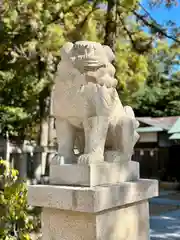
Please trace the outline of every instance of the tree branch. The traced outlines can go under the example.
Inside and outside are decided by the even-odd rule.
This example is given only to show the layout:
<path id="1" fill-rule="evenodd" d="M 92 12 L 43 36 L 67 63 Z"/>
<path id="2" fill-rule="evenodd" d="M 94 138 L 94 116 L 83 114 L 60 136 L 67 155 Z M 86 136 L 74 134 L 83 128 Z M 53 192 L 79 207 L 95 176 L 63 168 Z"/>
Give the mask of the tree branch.
<path id="1" fill-rule="evenodd" d="M 119 14 L 119 18 L 122 26 L 124 30 L 127 34 L 131 42 L 133 49 L 140 54 L 142 54 L 149 51 L 150 48 L 151 50 L 151 47 L 153 39 L 148 39 L 148 42 L 144 40 L 145 41 L 140 42 L 139 40 L 133 39 L 133 35 L 136 33 L 132 33 L 126 26 L 126 25 L 120 15 L 120 11 L 118 14 Z"/>
<path id="2" fill-rule="evenodd" d="M 118 13 L 121 24 L 124 30 L 127 34 L 133 46 L 135 47 L 135 45 L 134 41 L 132 37 L 132 33 L 129 31 L 124 22 L 120 15 L 120 13 Z"/>
<path id="3" fill-rule="evenodd" d="M 81 31 L 88 20 L 90 16 L 93 12 L 97 10 L 98 0 L 95 0 L 92 5 L 91 9 L 79 23 L 75 24 L 75 25 L 71 32 L 67 34 L 68 37 L 68 34 L 71 39 L 71 35 L 74 33 L 78 34 L 77 37 L 78 35 L 77 39 L 72 39 L 75 40 L 79 40 L 79 33 L 83 32 Z M 72 12 L 76 15 L 77 13 L 75 12 L 76 13 Z M 77 14 L 77 19 L 79 16 Z"/>
<path id="4" fill-rule="evenodd" d="M 148 15 L 150 19 L 154 22 L 155 22 L 157 21 L 153 18 L 152 17 L 149 12 L 145 9 L 141 3 L 138 3 L 138 4 L 147 15 L 147 17 Z"/>
<path id="5" fill-rule="evenodd" d="M 74 14 L 74 8 L 79 7 L 83 5 L 88 1 L 86 0 L 81 1 L 83 2 L 77 2 L 74 4 L 68 7 L 70 8 L 66 9 L 66 11 L 63 11 L 61 8 L 60 10 L 54 17 L 50 23 L 48 24 L 51 24 L 57 22 L 60 18 L 60 16 L 58 16 L 62 13 L 65 14 L 69 12 L 73 12 Z"/>
<path id="6" fill-rule="evenodd" d="M 117 30 L 117 25 L 116 27 L 117 21 L 117 17 L 118 13 L 117 8 L 117 0 L 111 0 L 109 1 L 108 2 L 106 15 L 105 32 L 104 41 L 104 45 L 108 45 L 114 51 L 115 51 Z"/>
<path id="7" fill-rule="evenodd" d="M 98 0 L 95 0 L 92 5 L 92 9 L 91 10 L 84 18 L 78 25 L 77 23 L 77 27 L 82 28 L 83 28 L 86 22 L 92 13 L 98 9 L 96 8 L 98 3 Z"/>
<path id="8" fill-rule="evenodd" d="M 150 23 L 149 21 L 144 18 L 144 16 L 143 16 L 135 11 L 136 10 L 132 10 L 132 13 L 147 26 L 155 30 L 162 35 L 170 39 L 171 39 L 176 42 L 180 44 L 180 40 L 179 40 L 171 35 L 168 34 L 159 27 L 154 24 L 155 23 Z M 153 20 L 154 22 L 156 21 L 154 20 Z"/>
<path id="9" fill-rule="evenodd" d="M 161 35 L 166 37 L 170 39 L 179 44 L 180 44 L 180 40 L 177 38 L 167 33 L 162 29 L 159 26 L 161 25 L 157 23 L 157 22 L 151 15 L 142 5 L 143 4 L 139 3 L 138 4 L 149 18 L 150 18 L 152 22 L 149 21 L 145 18 L 146 17 L 138 13 L 135 9 L 135 8 L 130 10 L 136 17 L 138 19 L 142 21 L 140 22 L 143 22 L 145 26 L 149 27 L 149 28 L 153 29 L 158 33 L 162 34 Z M 119 6 L 121 6 L 120 3 Z M 121 14 L 121 12 L 118 13 Z"/>

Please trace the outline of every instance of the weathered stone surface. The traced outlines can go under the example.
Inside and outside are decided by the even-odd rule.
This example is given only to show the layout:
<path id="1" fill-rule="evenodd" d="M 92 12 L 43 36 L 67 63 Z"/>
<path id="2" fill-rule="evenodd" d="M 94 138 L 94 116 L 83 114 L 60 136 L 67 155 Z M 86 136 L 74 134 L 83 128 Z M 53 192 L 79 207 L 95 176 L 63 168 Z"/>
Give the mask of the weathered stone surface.
<path id="1" fill-rule="evenodd" d="M 111 149 L 125 155 L 129 159 L 132 155 L 134 146 L 139 137 L 136 130 L 139 124 L 134 115 L 132 108 L 128 106 L 123 107 L 119 98 L 116 88 L 117 80 L 114 78 L 115 74 L 115 69 L 112 64 L 115 57 L 113 52 L 108 46 L 104 46 L 99 43 L 87 41 L 81 41 L 74 43 L 66 43 L 61 50 L 61 60 L 59 64 L 55 79 L 55 83 L 53 93 L 53 114 L 56 118 L 56 128 L 58 143 L 58 152 L 61 158 L 61 163 L 73 163 L 74 155 L 73 151 L 75 144 L 81 153 L 78 159 L 78 163 L 91 163 L 104 161 L 104 151 Z"/>
<path id="2" fill-rule="evenodd" d="M 84 213 L 68 211 L 64 211 L 55 209 L 45 208 L 42 215 L 43 225 L 42 229 L 44 234 L 43 235 L 43 240 L 61 240 L 59 239 L 68 240 L 129 240 L 149 240 L 149 210 L 147 201 L 142 201 L 128 207 L 124 208 L 113 209 L 109 211 L 102 212 L 95 214 Z"/>
<path id="3" fill-rule="evenodd" d="M 97 164 L 89 164 L 91 165 L 83 164 L 84 165 L 76 164 L 63 164 L 65 165 L 54 164 L 50 166 L 50 184 L 60 185 L 89 186 L 96 186 L 106 184 L 115 184 L 123 182 L 135 181 L 139 179 L 139 163 L 131 161 L 124 161 L 122 162 L 105 162 Z"/>
<path id="4" fill-rule="evenodd" d="M 154 180 L 143 180 L 141 179 L 135 182 L 128 182 L 115 185 L 111 185 L 92 187 L 75 187 L 44 185 L 29 186 L 28 197 L 29 204 L 37 206 L 43 207 L 42 214 L 42 240 L 57 240 L 61 239 L 66 240 L 119 240 L 149 240 L 149 208 L 148 199 L 158 195 L 158 182 Z"/>
<path id="5" fill-rule="evenodd" d="M 155 180 L 145 180 L 141 179 L 135 182 L 125 182 L 125 183 L 93 187 L 81 187 L 65 186 L 43 185 L 35 185 L 29 186 L 28 191 L 28 201 L 30 205 L 35 206 L 68 210 L 74 211 L 85 212 L 98 212 L 109 209 L 117 207 L 124 207 L 129 204 L 134 204 L 137 202 L 148 199 L 155 196 L 158 196 L 158 182 Z"/>

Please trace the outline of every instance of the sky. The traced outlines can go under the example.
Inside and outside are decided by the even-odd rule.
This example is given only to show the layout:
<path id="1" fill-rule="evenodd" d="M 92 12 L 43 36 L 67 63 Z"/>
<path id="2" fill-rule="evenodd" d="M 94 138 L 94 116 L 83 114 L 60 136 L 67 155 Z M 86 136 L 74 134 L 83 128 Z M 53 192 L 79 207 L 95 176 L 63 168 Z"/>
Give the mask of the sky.
<path id="1" fill-rule="evenodd" d="M 172 22 L 176 23 L 176 27 L 180 27 L 180 0 L 176 0 L 177 2 L 177 6 L 174 6 L 170 8 L 165 7 L 165 6 L 166 5 L 162 4 L 158 7 L 153 7 L 153 9 L 151 8 L 150 7 L 148 3 L 151 0 L 140 0 L 141 4 L 150 14 L 153 19 L 157 21 L 156 22 L 162 26 L 165 25 L 165 27 L 167 27 L 166 25 L 167 21 L 171 20 Z M 146 31 L 149 31 L 149 28 L 144 27 L 143 29 Z M 173 33 L 170 31 L 168 31 L 168 34 L 170 35 Z M 170 43 L 173 41 L 169 39 L 168 38 L 168 42 Z M 164 3 L 167 0 L 163 0 Z M 144 11 L 141 12 L 144 14 Z M 155 0 L 153 1 L 157 1 L 159 0 Z M 169 30 L 172 28 L 168 28 Z M 103 6 L 104 8 L 104 5 Z"/>
<path id="2" fill-rule="evenodd" d="M 149 0 L 141 0 L 141 3 L 145 8 L 151 15 L 159 24 L 162 24 L 166 21 L 170 20 L 176 22 L 177 26 L 179 26 L 180 28 L 180 0 L 176 0 L 178 3 L 178 5 L 173 7 L 169 9 L 163 5 L 162 5 L 159 7 L 155 7 L 152 9 L 150 8 L 148 4 Z"/>
<path id="3" fill-rule="evenodd" d="M 175 6 L 170 9 L 168 9 L 164 6 L 162 6 L 158 8 L 153 8 L 153 10 L 148 7 L 148 0 L 143 0 L 142 3 L 143 6 L 149 11 L 151 15 L 158 23 L 163 24 L 164 22 L 165 21 L 170 20 L 176 22 L 177 25 L 180 26 L 180 0 L 176 0 L 178 1 L 178 6 Z"/>

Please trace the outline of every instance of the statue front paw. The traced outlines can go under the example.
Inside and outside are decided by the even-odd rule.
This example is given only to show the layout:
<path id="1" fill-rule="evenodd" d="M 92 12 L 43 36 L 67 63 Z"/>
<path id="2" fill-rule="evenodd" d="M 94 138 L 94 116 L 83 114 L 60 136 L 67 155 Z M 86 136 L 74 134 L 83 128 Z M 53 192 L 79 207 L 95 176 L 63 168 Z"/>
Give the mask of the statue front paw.
<path id="1" fill-rule="evenodd" d="M 78 160 L 78 164 L 89 164 L 102 162 L 104 161 L 104 157 L 102 155 L 95 153 L 92 153 L 88 154 L 83 154 L 80 156 L 79 156 Z"/>
<path id="2" fill-rule="evenodd" d="M 57 153 L 55 153 L 54 156 L 53 156 L 50 164 L 53 165 L 59 165 L 61 161 L 61 155 Z"/>
<path id="3" fill-rule="evenodd" d="M 65 156 L 61 155 L 63 154 L 57 153 L 53 156 L 53 157 L 51 161 L 51 165 L 57 165 L 66 164 L 70 164 L 74 163 L 76 159 L 75 155 Z"/>

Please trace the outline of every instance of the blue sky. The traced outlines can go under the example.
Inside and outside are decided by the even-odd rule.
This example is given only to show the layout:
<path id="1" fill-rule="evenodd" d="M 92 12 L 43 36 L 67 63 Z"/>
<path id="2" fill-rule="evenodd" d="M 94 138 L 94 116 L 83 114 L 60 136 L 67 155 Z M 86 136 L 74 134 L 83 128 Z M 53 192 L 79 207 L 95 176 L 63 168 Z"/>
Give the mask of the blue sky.
<path id="1" fill-rule="evenodd" d="M 180 0 L 175 0 L 179 3 L 178 4 L 177 6 L 174 6 L 168 9 L 164 4 L 162 4 L 158 7 L 153 7 L 153 9 L 150 8 L 148 4 L 148 2 L 151 0 L 141 0 L 141 3 L 144 8 L 149 12 L 153 19 L 155 19 L 157 23 L 158 23 L 161 25 L 165 24 L 170 20 L 173 22 L 175 22 L 177 27 L 180 27 Z M 145 30 L 149 29 L 145 27 L 144 30 Z M 103 8 L 106 6 L 102 4 Z M 171 32 L 167 32 L 169 33 L 170 36 L 171 34 Z M 155 0 L 153 1 L 157 1 L 159 0 Z M 165 2 L 165 0 L 162 1 Z M 169 29 L 170 31 L 170 28 Z"/>
<path id="2" fill-rule="evenodd" d="M 148 7 L 148 0 L 143 0 L 142 3 L 142 4 L 151 14 L 151 15 L 158 23 L 162 24 L 165 22 L 163 21 L 171 20 L 175 22 L 176 22 L 177 25 L 180 26 L 180 0 L 176 0 L 178 1 L 178 6 L 175 6 L 169 9 L 168 9 L 164 6 L 159 7 L 155 8 L 153 8 L 153 10 Z"/>
<path id="3" fill-rule="evenodd" d="M 141 0 L 141 3 L 145 8 L 158 23 L 162 24 L 166 21 L 170 20 L 176 22 L 177 25 L 180 26 L 180 0 L 175 0 L 178 2 L 178 6 L 173 6 L 173 7 L 169 9 L 163 5 L 160 5 L 160 7 L 155 7 L 152 9 L 150 8 L 148 4 L 149 0 Z M 101 6 L 106 6 L 103 4 L 101 4 Z M 164 0 L 163 0 L 164 2 L 166 1 Z"/>

